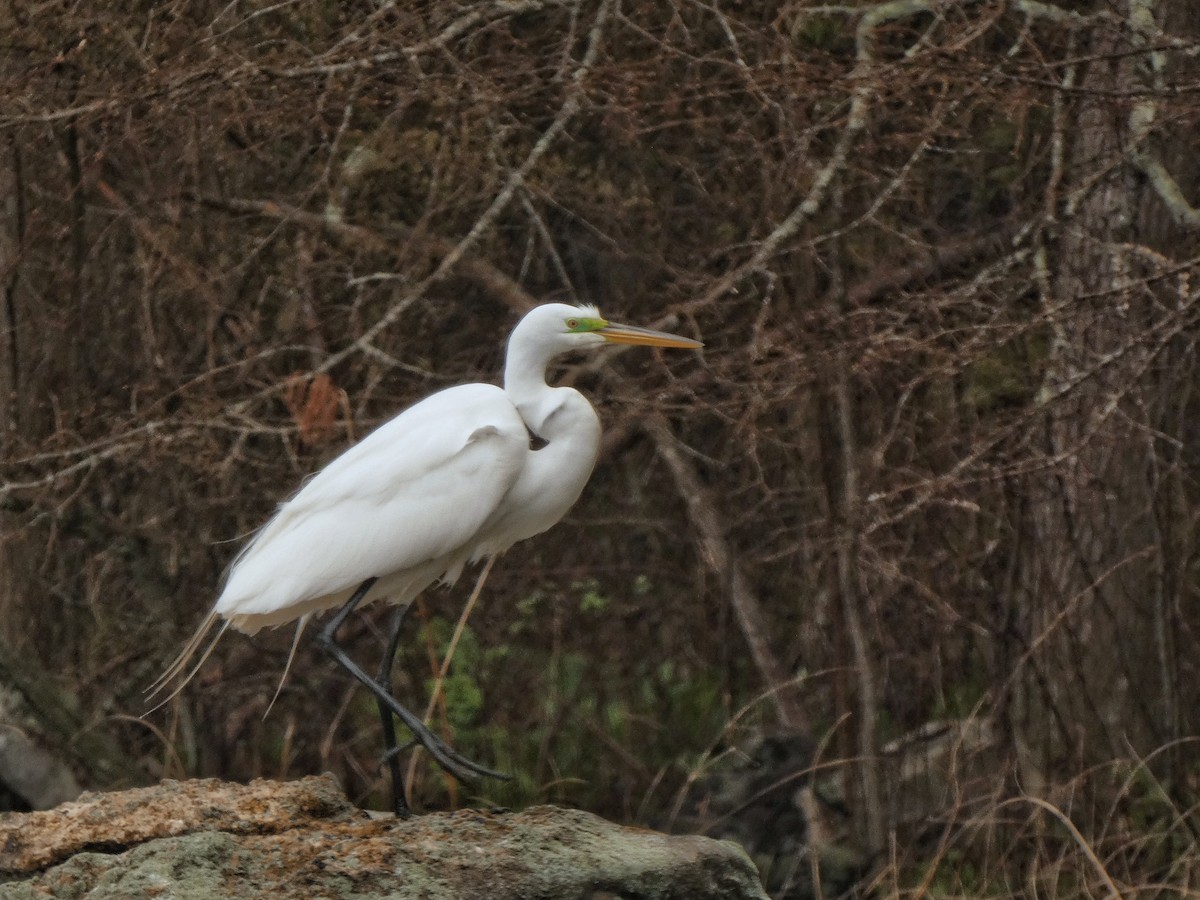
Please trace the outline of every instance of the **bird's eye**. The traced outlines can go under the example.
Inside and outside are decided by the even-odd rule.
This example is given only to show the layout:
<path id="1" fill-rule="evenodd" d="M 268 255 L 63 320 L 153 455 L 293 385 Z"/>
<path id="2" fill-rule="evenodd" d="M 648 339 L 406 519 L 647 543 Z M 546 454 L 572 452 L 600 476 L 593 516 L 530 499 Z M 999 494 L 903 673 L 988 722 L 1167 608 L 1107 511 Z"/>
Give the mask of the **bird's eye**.
<path id="1" fill-rule="evenodd" d="M 573 318 L 566 320 L 565 325 L 571 330 L 575 330 L 579 325 L 579 321 Z"/>

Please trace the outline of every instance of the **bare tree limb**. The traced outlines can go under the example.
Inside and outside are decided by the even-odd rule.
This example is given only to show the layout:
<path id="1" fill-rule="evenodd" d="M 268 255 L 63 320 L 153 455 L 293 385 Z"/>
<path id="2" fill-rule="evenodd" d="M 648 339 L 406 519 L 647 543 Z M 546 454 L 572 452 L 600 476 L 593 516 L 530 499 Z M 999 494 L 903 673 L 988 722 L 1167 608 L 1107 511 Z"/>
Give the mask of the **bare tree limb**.
<path id="1" fill-rule="evenodd" d="M 1013 235 L 1013 229 L 1000 229 L 950 242 L 930 246 L 926 255 L 904 266 L 881 266 L 847 291 L 849 305 L 853 308 L 874 302 L 897 290 L 915 283 L 944 275 L 948 270 L 956 268 L 971 260 L 1008 251 Z"/>
<path id="2" fill-rule="evenodd" d="M 1200 210 L 1188 201 L 1176 180 L 1158 158 L 1153 155 L 1146 146 L 1153 130 L 1157 116 L 1157 100 L 1151 96 L 1138 101 L 1129 112 L 1129 154 L 1132 164 L 1142 172 L 1176 222 L 1182 226 L 1190 228 L 1200 227 Z M 1154 19 L 1153 6 L 1150 0 L 1129 0 L 1129 23 L 1136 42 L 1144 47 L 1148 42 L 1148 36 L 1157 32 L 1157 24 Z M 1153 87 L 1161 92 L 1167 59 L 1161 50 L 1151 50 L 1148 54 L 1154 83 Z"/>
<path id="3" fill-rule="evenodd" d="M 661 414 L 653 413 L 641 424 L 674 477 L 677 491 L 686 504 L 692 521 L 699 533 L 702 555 L 709 568 L 725 588 L 756 667 L 771 695 L 780 723 L 811 735 L 811 724 L 794 691 L 784 689 L 792 680 L 772 649 L 766 615 L 735 553 L 728 544 L 715 501 L 702 483 L 693 465 L 680 451 L 667 423 Z"/>
<path id="4" fill-rule="evenodd" d="M 6 435 L 17 432 L 19 422 L 20 354 L 18 331 L 17 293 L 19 284 L 21 245 L 25 214 L 23 206 L 22 159 L 19 147 L 15 141 L 5 141 L 3 158 L 0 162 L 0 274 L 0 293 L 3 299 L 0 322 L 0 453 L 7 445 Z"/>
<path id="5" fill-rule="evenodd" d="M 594 19 L 583 58 L 572 74 L 566 92 L 566 97 L 555 118 L 535 143 L 520 165 L 510 173 L 504 185 L 465 236 L 450 249 L 433 272 L 412 288 L 348 347 L 331 355 L 318 367 L 318 371 L 326 371 L 351 355 L 361 352 L 379 333 L 399 319 L 400 315 L 432 286 L 447 277 L 507 207 L 526 179 L 582 107 L 585 81 L 598 55 L 604 28 L 612 8 L 619 0 L 603 0 Z"/>
<path id="6" fill-rule="evenodd" d="M 280 70 L 273 74 L 290 78 L 318 75 L 322 76 L 372 68 L 403 59 L 415 62 L 422 55 L 443 49 L 451 42 L 476 27 L 482 27 L 503 19 L 539 11 L 548 8 L 573 4 L 578 0 L 500 0 L 490 4 L 474 4 L 466 14 L 457 18 L 433 37 L 410 46 L 335 63 L 312 63 Z M 340 49 L 348 43 L 361 38 L 364 32 L 363 26 L 390 9 L 395 4 L 387 3 L 377 10 L 350 35 L 331 48 L 331 52 Z"/>
<path id="7" fill-rule="evenodd" d="M 380 254 L 393 255 L 399 243 L 418 243 L 421 250 L 447 258 L 457 246 L 447 239 L 425 234 L 418 234 L 410 229 L 391 228 L 398 233 L 394 238 L 366 227 L 346 223 L 336 217 L 307 211 L 281 202 L 223 198 L 206 195 L 189 194 L 189 198 L 208 207 L 241 214 L 251 214 L 322 232 L 347 248 L 369 250 Z M 495 296 L 515 313 L 524 313 L 538 301 L 517 282 L 485 260 L 477 258 L 464 258 L 460 252 L 452 268 L 446 274 L 457 274 L 475 282 Z"/>
<path id="8" fill-rule="evenodd" d="M 871 102 L 876 90 L 872 69 L 875 65 L 874 43 L 875 31 L 889 22 L 952 6 L 947 0 L 893 0 L 872 7 L 824 6 L 797 10 L 800 15 L 831 13 L 861 16 L 855 30 L 856 63 L 847 80 L 853 85 L 846 122 L 828 160 L 817 171 L 805 196 L 792 212 L 759 243 L 751 257 L 715 281 L 701 297 L 689 304 L 689 308 L 703 308 L 735 288 L 743 280 L 758 271 L 796 235 L 804 224 L 814 218 L 823 207 L 836 175 L 846 168 L 851 150 L 867 124 Z M 1082 17 L 1046 4 L 1026 0 L 1018 5 L 1029 16 L 1063 16 L 1073 24 L 1081 24 Z M 899 183 L 897 178 L 885 191 L 894 190 Z M 915 161 L 915 153 L 908 165 Z"/>

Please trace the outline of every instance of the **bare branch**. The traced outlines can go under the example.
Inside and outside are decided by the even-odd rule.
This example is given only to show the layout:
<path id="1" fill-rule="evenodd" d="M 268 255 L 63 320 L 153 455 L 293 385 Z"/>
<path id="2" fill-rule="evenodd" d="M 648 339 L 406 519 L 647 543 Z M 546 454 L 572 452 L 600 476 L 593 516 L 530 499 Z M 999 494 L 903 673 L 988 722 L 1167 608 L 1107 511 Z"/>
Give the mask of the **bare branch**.
<path id="1" fill-rule="evenodd" d="M 1155 125 L 1158 101 L 1152 95 L 1136 103 L 1129 113 L 1129 150 L 1131 161 L 1145 176 L 1177 223 L 1188 228 L 1200 227 L 1200 210 L 1186 199 L 1178 183 L 1162 163 L 1146 147 Z M 1136 42 L 1145 46 L 1158 29 L 1154 18 L 1152 0 L 1129 0 L 1129 23 Z M 1165 55 L 1161 50 L 1150 50 L 1149 55 L 1155 91 L 1162 91 L 1166 64 Z"/>
<path id="2" fill-rule="evenodd" d="M 642 424 L 673 476 L 679 496 L 684 500 L 699 534 L 703 557 L 713 573 L 729 592 L 729 598 L 757 669 L 771 694 L 780 723 L 806 734 L 811 734 L 811 726 L 801 704 L 791 691 L 783 688 L 793 681 L 775 655 L 768 637 L 770 629 L 760 602 L 754 594 L 736 554 L 729 548 L 716 506 L 693 466 L 679 450 L 669 425 L 660 413 L 652 413 Z"/>

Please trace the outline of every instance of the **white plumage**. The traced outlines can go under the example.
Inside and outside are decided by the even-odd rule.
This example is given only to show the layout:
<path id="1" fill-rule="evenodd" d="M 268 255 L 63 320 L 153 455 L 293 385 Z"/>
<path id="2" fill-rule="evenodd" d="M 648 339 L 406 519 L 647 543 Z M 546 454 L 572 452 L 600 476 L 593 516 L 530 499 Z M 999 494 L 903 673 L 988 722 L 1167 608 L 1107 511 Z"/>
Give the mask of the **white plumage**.
<path id="1" fill-rule="evenodd" d="M 449 581 L 455 580 L 467 560 L 484 555 L 480 540 L 486 522 L 513 486 L 529 452 L 529 437 L 523 421 L 498 387 L 473 383 L 442 391 L 413 406 L 335 460 L 280 509 L 239 558 L 213 611 L 246 633 L 294 619 L 300 613 L 337 606 L 367 577 L 384 576 L 367 597 L 389 595 L 404 603 L 409 592 L 387 583 L 389 576 L 402 576 L 431 564 Z"/>
<path id="2" fill-rule="evenodd" d="M 212 628 L 219 623 L 246 632 L 299 620 L 301 626 L 312 613 L 340 607 L 366 580 L 377 578 L 362 602 L 382 599 L 405 605 L 436 580 L 455 581 L 466 564 L 497 553 L 554 525 L 577 499 L 595 464 L 601 432 L 596 412 L 577 390 L 547 386 L 544 373 L 553 358 L 571 350 L 595 347 L 608 342 L 687 348 L 702 346 L 691 339 L 605 322 L 594 308 L 549 303 L 531 310 L 514 329 L 508 345 L 504 387 L 472 383 L 440 391 L 402 412 L 325 467 L 282 506 L 235 561 L 223 591 L 206 620 L 153 688 L 157 694 L 187 671 L 170 696 L 174 696 L 201 666 L 216 639 L 189 672 L 187 667 Z M 533 450 L 531 435 L 546 443 Z"/>

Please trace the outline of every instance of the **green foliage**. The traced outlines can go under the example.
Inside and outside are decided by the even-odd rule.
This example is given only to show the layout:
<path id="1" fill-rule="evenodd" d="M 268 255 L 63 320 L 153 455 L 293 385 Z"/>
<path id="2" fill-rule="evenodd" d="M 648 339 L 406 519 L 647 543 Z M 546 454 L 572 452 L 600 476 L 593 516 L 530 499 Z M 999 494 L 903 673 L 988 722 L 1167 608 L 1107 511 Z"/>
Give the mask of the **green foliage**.
<path id="1" fill-rule="evenodd" d="M 727 718 L 721 680 L 711 671 L 690 669 L 670 660 L 642 659 L 633 664 L 618 655 L 597 653 L 588 645 L 590 635 L 612 610 L 617 591 L 593 578 L 576 582 L 559 595 L 532 593 L 514 604 L 514 613 L 500 643 L 484 646 L 475 628 L 465 628 L 442 688 L 446 715 L 457 749 L 513 775 L 513 780 L 489 782 L 477 786 L 489 802 L 512 808 L 550 801 L 592 808 L 612 807 L 613 770 L 622 771 L 620 781 L 642 780 L 641 790 L 649 790 L 651 775 L 664 768 L 681 780 L 704 748 L 719 734 Z M 455 626 L 450 620 L 435 616 L 425 625 L 420 639 L 402 647 L 399 664 L 427 668 L 426 645 L 432 646 L 440 659 L 445 653 Z M 567 646 L 545 649 L 545 642 L 531 643 L 530 637 L 556 605 L 565 610 L 577 609 Z M 515 678 L 527 684 L 523 707 L 499 709 L 491 687 Z M 446 799 L 428 795 L 445 787 L 432 768 L 422 790 L 422 803 L 438 804 Z M 354 707 L 354 717 L 369 731 L 375 705 L 365 699 Z M 650 592 L 650 580 L 641 576 L 627 590 L 634 596 Z M 628 768 L 636 760 L 636 772 Z"/>
<path id="2" fill-rule="evenodd" d="M 818 50 L 834 53 L 847 52 L 852 45 L 852 39 L 840 18 L 832 16 L 806 15 L 798 18 L 792 35 L 797 44 L 811 50 Z"/>
<path id="3" fill-rule="evenodd" d="M 1033 397 L 1040 379 L 1042 367 L 1048 353 L 1048 342 L 1041 334 L 1003 343 L 974 361 L 967 369 L 964 378 L 963 400 L 981 413 L 1011 405 L 1025 403 Z"/>
<path id="4" fill-rule="evenodd" d="M 978 870 L 961 849 L 950 848 L 939 858 L 917 867 L 915 884 L 928 884 L 928 894 L 935 898 L 978 897 L 992 896 L 994 892 L 987 890 L 985 884 L 981 881 Z"/>
<path id="5" fill-rule="evenodd" d="M 608 601 L 600 591 L 598 583 L 594 578 L 575 583 L 574 589 L 581 592 L 579 607 L 581 613 L 601 613 L 608 607 Z"/>
<path id="6" fill-rule="evenodd" d="M 507 633 L 510 638 L 516 638 L 532 629 L 540 618 L 547 599 L 544 594 L 535 590 L 516 601 L 513 615 L 507 624 Z"/>
<path id="7" fill-rule="evenodd" d="M 940 694 L 931 712 L 931 719 L 965 719 L 979 713 L 979 703 L 986 695 L 988 690 L 987 673 L 983 671 L 977 671 L 973 673 L 963 673 L 962 678 L 947 686 Z"/>

